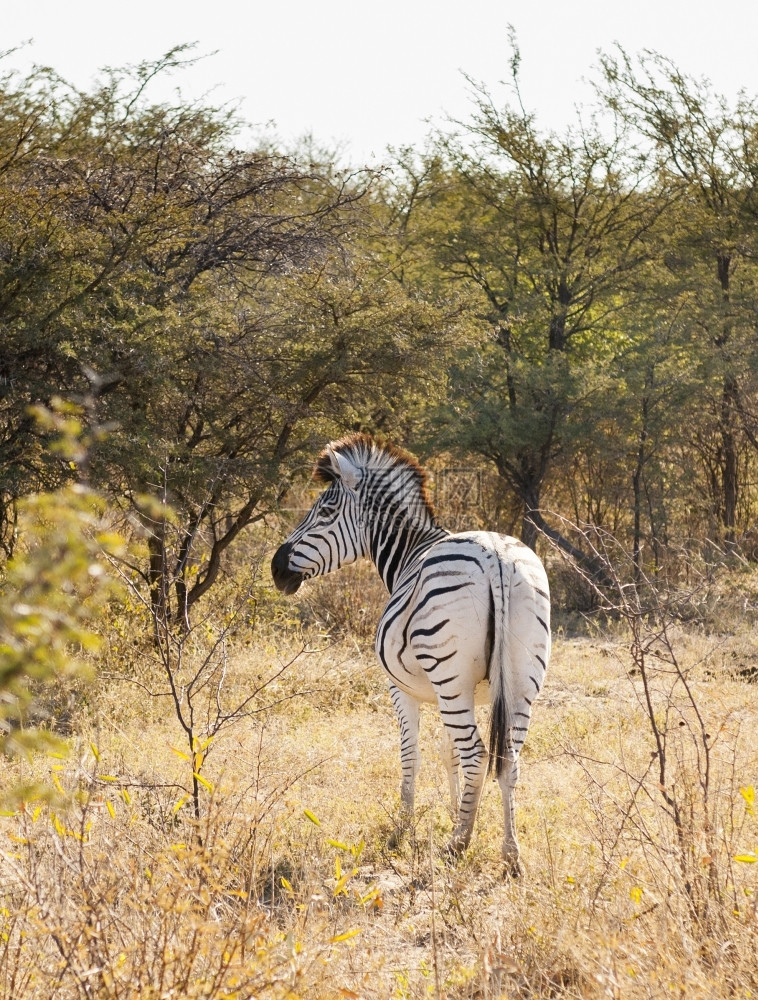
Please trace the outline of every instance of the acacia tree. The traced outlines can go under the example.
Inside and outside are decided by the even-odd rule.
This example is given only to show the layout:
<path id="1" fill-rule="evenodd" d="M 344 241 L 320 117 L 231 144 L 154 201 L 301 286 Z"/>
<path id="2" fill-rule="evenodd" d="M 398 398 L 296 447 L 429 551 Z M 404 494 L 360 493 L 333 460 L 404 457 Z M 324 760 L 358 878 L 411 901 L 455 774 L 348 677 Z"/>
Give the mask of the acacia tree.
<path id="1" fill-rule="evenodd" d="M 3 80 L 2 98 L 8 111 L 0 137 L 0 240 L 7 250 L 0 260 L 0 382 L 6 390 L 0 409 L 0 454 L 6 513 L 17 496 L 68 474 L 64 463 L 46 462 L 26 413 L 28 403 L 61 395 L 83 399 L 93 422 L 111 429 L 107 440 L 93 453 L 87 469 L 90 480 L 142 523 L 149 551 L 146 564 L 134 566 L 149 587 L 156 615 L 187 622 L 189 609 L 217 581 L 224 552 L 245 527 L 271 509 L 282 474 L 312 432 L 365 413 L 406 365 L 409 377 L 421 367 L 412 360 L 432 321 L 431 310 L 405 293 L 391 277 L 372 236 L 371 213 L 363 208 L 368 175 L 339 174 L 330 164 L 298 160 L 266 149 L 250 152 L 235 148 L 235 118 L 215 108 L 148 104 L 144 93 L 152 77 L 181 63 L 180 50 L 157 63 L 109 73 L 92 93 L 78 93 L 49 73 L 37 72 L 14 87 L 12 77 Z M 171 529 L 155 499 L 172 507 L 175 521 Z"/>
<path id="2" fill-rule="evenodd" d="M 431 174 L 434 190 L 424 202 L 416 195 L 431 259 L 441 281 L 463 285 L 481 333 L 477 346 L 461 352 L 452 375 L 452 400 L 441 420 L 447 427 L 443 440 L 488 458 L 523 508 L 522 539 L 533 547 L 539 530 L 576 554 L 571 543 L 547 522 L 541 511 L 544 490 L 557 457 L 571 450 L 571 425 L 596 390 L 597 377 L 612 354 L 622 311 L 634 293 L 634 276 L 649 257 L 653 228 L 666 200 L 647 196 L 645 164 L 629 156 L 625 135 L 606 138 L 596 124 L 579 125 L 563 137 L 539 132 L 533 116 L 524 110 L 518 90 L 518 53 L 515 49 L 512 66 L 516 101 L 500 109 L 487 91 L 478 87 L 474 117 L 456 136 L 440 136 L 436 152 L 439 168 Z"/>
<path id="3" fill-rule="evenodd" d="M 657 162 L 661 176 L 677 190 L 677 211 L 669 215 L 662 259 L 669 272 L 672 291 L 689 295 L 688 318 L 700 338 L 701 398 L 710 415 L 696 424 L 692 442 L 702 461 L 715 515 L 728 541 L 734 539 L 742 486 L 741 457 L 747 441 L 758 444 L 752 402 L 755 397 L 754 298 L 756 280 L 754 222 L 758 191 L 758 115 L 754 103 L 741 94 L 733 107 L 706 82 L 685 76 L 668 59 L 650 51 L 633 60 L 621 48 L 616 55 L 603 56 L 601 95 L 614 115 L 634 130 Z"/>
<path id="4" fill-rule="evenodd" d="M 178 66 L 181 53 L 173 52 L 158 63 L 141 65 L 133 73 L 112 71 L 92 94 L 76 92 L 48 71 L 36 71 L 20 82 L 10 75 L 1 80 L 0 183 L 0 378 L 2 393 L 0 452 L 7 499 L 37 487 L 47 474 L 55 478 L 61 468 L 45 467 L 39 460 L 34 424 L 27 412 L 28 403 L 86 389 L 101 398 L 125 386 L 134 411 L 141 391 L 157 388 L 180 332 L 199 325 L 221 283 L 254 284 L 264 272 L 294 266 L 335 243 L 328 219 L 356 194 L 285 158 L 266 152 L 243 153 L 233 147 L 234 118 L 219 110 L 185 105 L 155 106 L 145 103 L 144 89 L 155 74 Z"/>
<path id="5" fill-rule="evenodd" d="M 145 509 L 142 516 L 150 529 L 151 561 L 148 580 L 154 593 L 154 606 L 163 609 L 168 598 L 166 587 L 174 585 L 176 601 L 171 615 L 185 621 L 190 607 L 208 591 L 218 577 L 223 553 L 243 528 L 270 512 L 287 484 L 288 471 L 311 460 L 316 441 L 343 432 L 345 427 L 373 426 L 372 413 L 389 410 L 398 397 L 412 393 L 414 384 L 433 378 L 426 351 L 441 338 L 435 309 L 409 298 L 370 252 L 353 252 L 289 276 L 276 275 L 257 288 L 255 301 L 244 294 L 227 316 L 227 326 L 214 322 L 212 339 L 182 358 L 182 367 L 172 373 L 172 394 L 191 386 L 183 407 L 168 407 L 176 416 L 161 423 L 162 401 L 148 402 L 150 426 L 163 428 L 129 496 L 139 506 L 138 490 L 152 470 L 160 469 L 159 493 L 182 518 L 176 526 Z M 121 472 L 124 479 L 134 474 L 123 462 Z"/>

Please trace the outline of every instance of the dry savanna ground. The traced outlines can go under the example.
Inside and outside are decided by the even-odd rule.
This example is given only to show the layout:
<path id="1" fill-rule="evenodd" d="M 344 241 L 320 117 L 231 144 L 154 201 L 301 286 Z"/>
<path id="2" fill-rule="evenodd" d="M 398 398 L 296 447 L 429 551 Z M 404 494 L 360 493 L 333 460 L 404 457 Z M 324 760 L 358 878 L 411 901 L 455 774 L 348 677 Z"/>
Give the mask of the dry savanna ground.
<path id="1" fill-rule="evenodd" d="M 57 691 L 52 702 L 68 748 L 15 767 L 14 780 L 40 782 L 19 808 L 9 807 L 2 820 L 2 939 L 0 943 L 0 996 L 17 1000 L 44 998 L 449 997 L 749 997 L 757 995 L 758 824 L 753 790 L 758 783 L 758 688 L 749 680 L 756 646 L 749 632 L 723 636 L 677 631 L 676 650 L 692 699 L 688 702 L 664 661 L 649 663 L 656 720 L 666 737 L 667 787 L 660 788 L 657 755 L 639 673 L 633 669 L 622 631 L 583 638 L 556 636 L 554 659 L 523 756 L 517 820 L 526 872 L 520 880 L 504 878 L 499 855 L 503 821 L 497 785 L 488 780 L 471 849 L 455 865 L 447 864 L 442 850 L 451 827 L 446 778 L 437 753 L 439 722 L 431 706 L 422 713 L 422 761 L 414 828 L 398 841 L 399 795 L 398 735 L 384 681 L 367 641 L 307 634 L 303 653 L 297 629 L 270 629 L 265 635 L 236 630 L 195 699 L 195 731 L 260 687 L 258 695 L 207 744 L 198 738 L 193 749 L 179 726 L 158 655 L 150 645 L 122 629 L 103 649 L 95 681 Z M 213 640 L 211 625 L 186 646 L 181 670 L 190 676 Z M 201 822 L 194 822 L 188 791 L 196 772 Z M 692 700 L 708 729 L 704 746 Z"/>

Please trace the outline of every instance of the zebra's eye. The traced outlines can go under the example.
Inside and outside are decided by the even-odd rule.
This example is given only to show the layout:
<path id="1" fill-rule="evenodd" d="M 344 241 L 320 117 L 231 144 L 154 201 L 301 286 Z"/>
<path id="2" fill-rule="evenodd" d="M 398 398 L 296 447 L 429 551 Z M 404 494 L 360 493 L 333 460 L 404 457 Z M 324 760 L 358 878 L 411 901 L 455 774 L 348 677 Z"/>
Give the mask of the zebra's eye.
<path id="1" fill-rule="evenodd" d="M 333 515 L 338 509 L 336 505 L 329 504 L 325 504 L 321 506 L 319 513 L 323 516 L 328 517 Z"/>

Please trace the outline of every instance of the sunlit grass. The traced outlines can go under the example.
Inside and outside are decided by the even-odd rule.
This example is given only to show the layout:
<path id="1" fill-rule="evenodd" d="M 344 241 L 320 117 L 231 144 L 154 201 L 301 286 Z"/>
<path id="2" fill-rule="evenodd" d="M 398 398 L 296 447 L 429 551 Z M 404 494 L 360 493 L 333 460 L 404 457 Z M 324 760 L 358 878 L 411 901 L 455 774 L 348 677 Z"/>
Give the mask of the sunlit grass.
<path id="1" fill-rule="evenodd" d="M 644 997 L 667 995 L 748 996 L 758 988 L 754 958 L 758 823 L 750 791 L 758 782 L 758 710 L 753 686 L 711 670 L 713 656 L 692 670 L 702 707 L 719 738 L 712 794 L 719 795 L 718 865 L 728 872 L 728 891 L 701 927 L 693 919 L 674 858 L 676 850 L 650 771 L 651 743 L 623 648 L 608 641 L 560 640 L 524 753 L 517 817 L 526 874 L 520 881 L 502 878 L 502 815 L 498 788 L 488 781 L 471 850 L 452 868 L 442 860 L 451 826 L 445 773 L 438 760 L 439 720 L 431 707 L 422 712 L 422 764 L 414 826 L 394 848 L 388 847 L 400 816 L 398 735 L 383 677 L 369 648 L 348 640 L 311 642 L 316 651 L 299 657 L 250 715 L 225 731 L 203 765 L 202 824 L 195 826 L 185 800 L 193 762 L 184 758 L 169 701 L 145 692 L 161 680 L 149 647 L 137 645 L 128 670 L 108 661 L 78 708 L 68 758 L 36 757 L 31 767 L 37 780 L 60 787 L 71 804 L 31 802 L 2 819 L 3 949 L 0 958 L 2 995 L 23 1000 L 40 997 L 423 997 Z M 240 691 L 293 654 L 296 643 L 270 637 L 256 653 L 242 640 L 231 650 L 230 665 Z M 682 633 L 682 653 L 696 664 L 704 645 Z M 679 780 L 694 780 L 689 759 L 683 754 Z M 646 791 L 633 800 L 634 782 L 644 778 Z"/>

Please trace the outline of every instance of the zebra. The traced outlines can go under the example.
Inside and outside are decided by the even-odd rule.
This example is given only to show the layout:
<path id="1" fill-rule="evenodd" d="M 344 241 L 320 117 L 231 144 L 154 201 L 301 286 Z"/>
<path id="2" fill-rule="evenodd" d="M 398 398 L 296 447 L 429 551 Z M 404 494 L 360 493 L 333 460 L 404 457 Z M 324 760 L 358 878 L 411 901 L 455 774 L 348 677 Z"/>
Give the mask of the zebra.
<path id="1" fill-rule="evenodd" d="M 272 557 L 272 576 L 279 591 L 293 595 L 304 581 L 322 575 L 367 556 L 372 559 L 390 595 L 377 627 L 375 652 L 389 678 L 391 699 L 400 726 L 401 806 L 406 823 L 412 818 L 416 776 L 421 762 L 418 741 L 420 703 L 436 703 L 443 723 L 443 757 L 449 778 L 454 826 L 447 850 L 454 857 L 469 846 L 486 772 L 495 772 L 502 793 L 505 831 L 502 852 L 506 867 L 514 876 L 522 872 L 515 822 L 515 789 L 519 775 L 519 756 L 528 732 L 533 703 L 542 686 L 550 654 L 550 602 L 546 572 L 536 554 L 518 539 L 484 531 L 451 533 L 439 525 L 427 491 L 427 475 L 411 454 L 393 445 L 378 443 L 367 434 L 355 434 L 329 443 L 317 459 L 313 477 L 327 488 Z M 475 705 L 489 698 L 491 705 L 488 752 L 476 722 Z"/>

